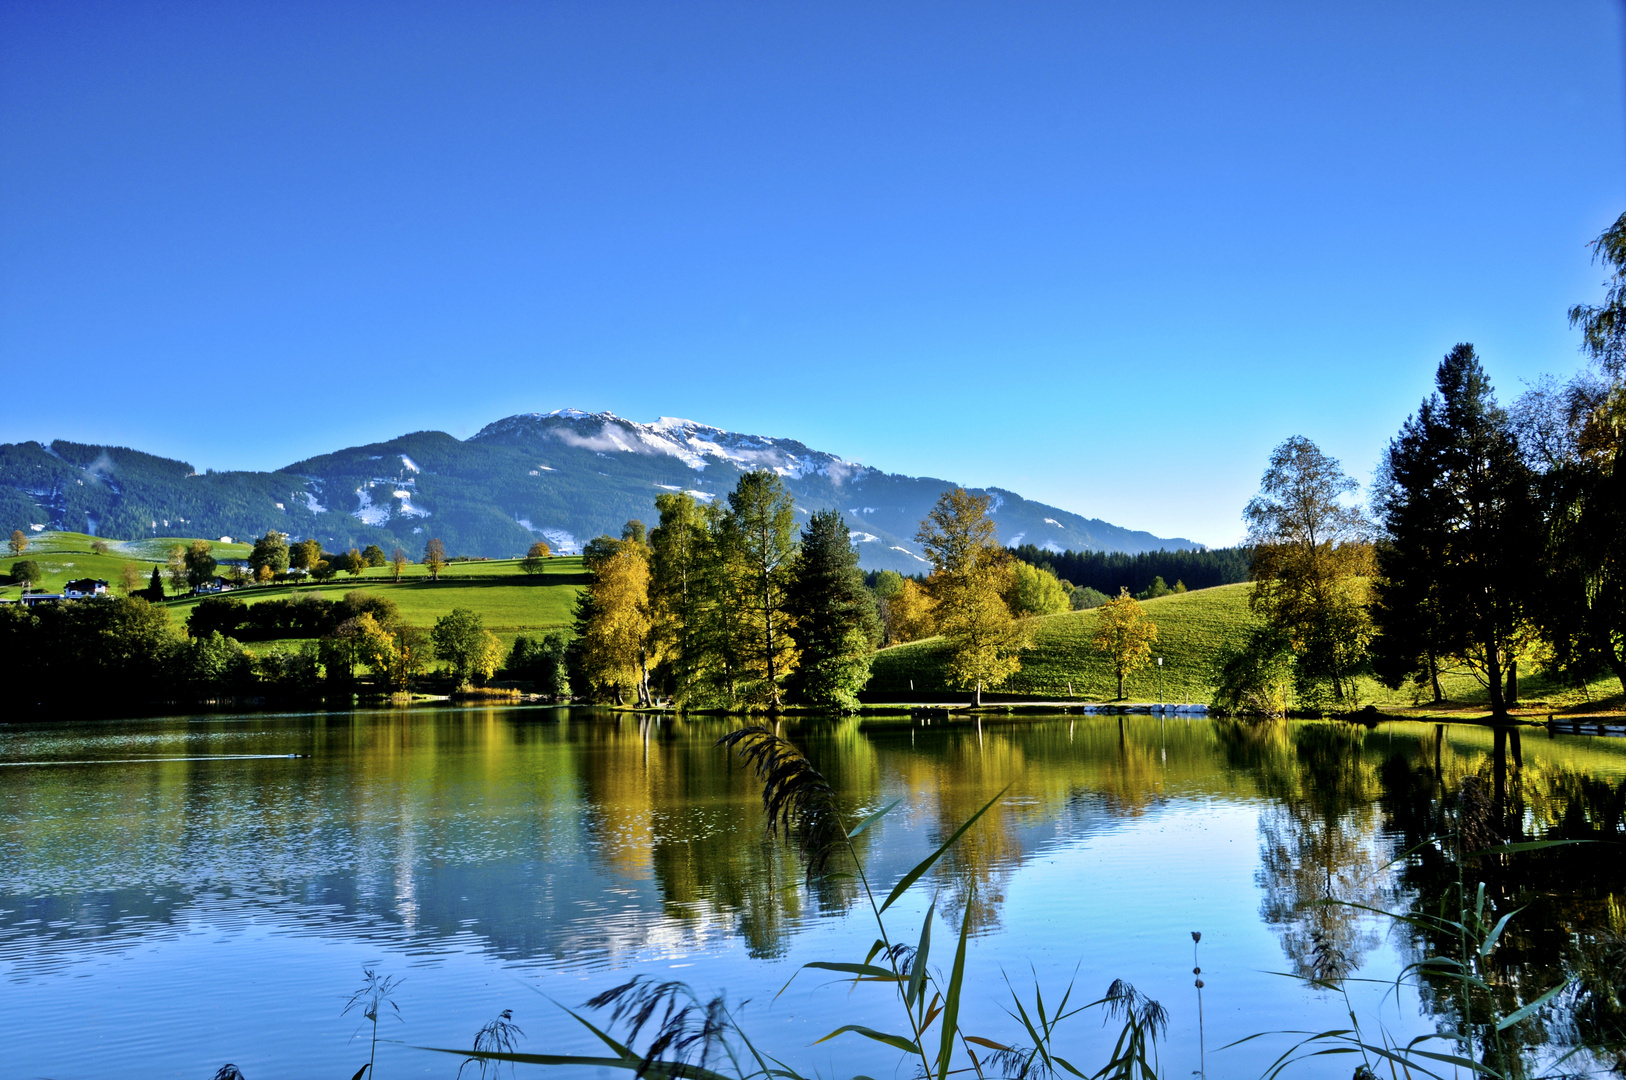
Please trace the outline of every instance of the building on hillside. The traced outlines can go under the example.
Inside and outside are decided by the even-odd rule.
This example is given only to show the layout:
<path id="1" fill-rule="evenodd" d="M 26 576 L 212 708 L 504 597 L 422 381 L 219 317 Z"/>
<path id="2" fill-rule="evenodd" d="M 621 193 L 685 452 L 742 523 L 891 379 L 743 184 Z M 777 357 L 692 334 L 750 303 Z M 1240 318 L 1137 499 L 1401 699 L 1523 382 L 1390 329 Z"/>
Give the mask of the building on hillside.
<path id="1" fill-rule="evenodd" d="M 72 600 L 88 598 L 98 596 L 104 596 L 108 594 L 108 584 L 107 580 L 85 578 L 67 582 L 63 590 L 63 598 Z"/>
<path id="2" fill-rule="evenodd" d="M 38 604 L 63 601 L 67 598 L 61 593 L 30 593 L 21 597 L 19 602 L 26 606 L 34 606 Z"/>
<path id="3" fill-rule="evenodd" d="M 228 587 L 226 581 L 222 578 L 217 576 L 204 581 L 193 590 L 196 595 L 220 593 Z"/>

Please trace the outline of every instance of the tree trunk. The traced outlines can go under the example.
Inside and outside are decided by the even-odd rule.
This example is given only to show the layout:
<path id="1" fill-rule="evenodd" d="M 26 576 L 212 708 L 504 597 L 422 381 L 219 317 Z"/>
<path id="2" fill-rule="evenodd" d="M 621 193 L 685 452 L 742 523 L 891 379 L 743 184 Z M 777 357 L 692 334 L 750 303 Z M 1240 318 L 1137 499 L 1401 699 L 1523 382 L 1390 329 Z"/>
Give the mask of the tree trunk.
<path id="1" fill-rule="evenodd" d="M 1124 700 L 1125 696 L 1124 687 L 1124 676 L 1120 671 L 1117 675 L 1117 700 Z"/>
<path id="2" fill-rule="evenodd" d="M 617 683 L 615 684 L 615 702 L 617 706 L 622 706 L 624 702 L 621 684 Z"/>
<path id="3" fill-rule="evenodd" d="M 979 708 L 982 706 L 982 683 L 980 680 L 975 684 L 974 699 L 975 706 Z"/>
<path id="4" fill-rule="evenodd" d="M 1516 707 L 1518 703 L 1518 665 L 1517 656 L 1509 660 L 1506 679 L 1506 700 L 1508 707 Z"/>
<path id="5" fill-rule="evenodd" d="M 1445 701 L 1439 679 L 1438 664 L 1435 654 L 1430 650 L 1427 657 L 1429 673 L 1434 703 L 1439 705 Z"/>
<path id="6" fill-rule="evenodd" d="M 1487 686 L 1493 718 L 1498 721 L 1505 721 L 1507 717 L 1507 709 L 1503 694 L 1503 678 L 1500 651 L 1495 642 L 1487 643 L 1486 651 L 1487 661 Z"/>

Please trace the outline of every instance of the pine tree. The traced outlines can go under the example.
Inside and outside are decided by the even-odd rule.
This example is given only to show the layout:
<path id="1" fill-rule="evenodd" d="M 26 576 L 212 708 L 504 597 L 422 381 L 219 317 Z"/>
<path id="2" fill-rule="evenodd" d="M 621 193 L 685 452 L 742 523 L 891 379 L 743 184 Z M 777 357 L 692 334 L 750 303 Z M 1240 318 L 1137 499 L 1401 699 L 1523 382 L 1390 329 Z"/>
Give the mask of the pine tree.
<path id="1" fill-rule="evenodd" d="M 675 697 L 681 706 L 699 693 L 706 658 L 703 646 L 704 604 L 710 583 L 702 571 L 711 559 L 711 540 L 702 511 L 690 494 L 678 493 L 658 495 L 655 501 L 660 517 L 658 526 L 650 532 L 650 597 L 654 635 L 668 666 Z"/>
<path id="2" fill-rule="evenodd" d="M 1534 636 L 1527 607 L 1532 596 L 1541 541 L 1530 473 L 1520 458 L 1512 430 L 1471 345 L 1460 344 L 1441 362 L 1436 375 L 1437 393 L 1426 400 L 1391 443 L 1379 476 L 1378 510 L 1388 537 L 1378 552 L 1379 581 L 1374 612 L 1387 671 L 1406 668 L 1405 650 L 1421 645 L 1464 660 L 1486 684 L 1493 715 L 1505 719 L 1509 700 L 1516 700 L 1517 659 Z M 1409 665 L 1420 671 L 1424 658 L 1412 655 Z"/>
<path id="3" fill-rule="evenodd" d="M 161 570 L 159 566 L 155 564 L 153 568 L 147 592 L 148 599 L 155 602 L 164 599 L 164 589 Z"/>
<path id="4" fill-rule="evenodd" d="M 742 630 L 740 637 L 742 667 L 752 683 L 751 696 L 776 710 L 782 705 L 781 683 L 795 666 L 795 648 L 786 607 L 796 551 L 793 503 L 777 475 L 764 469 L 743 474 L 728 499 L 729 507 L 724 520 L 726 562 Z"/>
<path id="5" fill-rule="evenodd" d="M 838 510 L 815 511 L 803 531 L 787 606 L 795 622 L 790 633 L 799 651 L 798 666 L 787 683 L 795 698 L 820 707 L 849 711 L 858 707 L 857 694 L 868 680 L 871 659 L 881 633 L 873 596 L 867 588 L 847 526 Z"/>

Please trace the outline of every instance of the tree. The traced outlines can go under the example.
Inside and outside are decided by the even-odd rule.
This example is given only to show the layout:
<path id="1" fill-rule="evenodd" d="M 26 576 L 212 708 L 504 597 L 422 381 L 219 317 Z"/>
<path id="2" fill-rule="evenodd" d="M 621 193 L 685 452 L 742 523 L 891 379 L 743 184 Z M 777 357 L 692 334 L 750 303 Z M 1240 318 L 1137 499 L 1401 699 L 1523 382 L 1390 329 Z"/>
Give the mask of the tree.
<path id="1" fill-rule="evenodd" d="M 272 575 L 285 573 L 290 564 L 290 554 L 286 534 L 272 530 L 255 541 L 248 562 L 256 580 L 264 580 L 265 576 L 261 574 L 262 569 L 269 569 Z"/>
<path id="2" fill-rule="evenodd" d="M 792 500 L 775 472 L 759 469 L 742 475 L 728 498 L 725 553 L 739 587 L 736 597 L 743 626 L 740 641 L 743 673 L 755 683 L 752 695 L 774 709 L 781 707 L 781 682 L 795 666 L 795 643 L 790 636 L 787 603 L 797 548 Z"/>
<path id="3" fill-rule="evenodd" d="M 29 539 L 21 529 L 14 529 L 11 534 L 9 542 L 9 551 L 12 556 L 18 556 L 27 550 Z"/>
<path id="4" fill-rule="evenodd" d="M 1334 701 L 1342 702 L 1354 691 L 1353 675 L 1363 663 L 1372 634 L 1366 599 L 1366 579 L 1372 572 L 1370 527 L 1361 509 L 1341 501 L 1359 486 L 1307 437 L 1293 435 L 1273 450 L 1257 496 L 1245 507 L 1249 545 L 1253 548 L 1251 608 L 1288 639 L 1296 658 L 1296 672 L 1307 696 L 1314 697 L 1318 685 L 1329 684 Z"/>
<path id="5" fill-rule="evenodd" d="M 585 671 L 594 684 L 612 688 L 618 705 L 623 703 L 623 690 L 634 689 L 639 706 L 651 705 L 648 674 L 652 651 L 649 588 L 648 548 L 630 539 L 614 543 L 608 554 L 596 552 L 589 565 L 593 576 L 588 590 L 591 595 L 591 615 L 587 621 L 583 641 Z"/>
<path id="6" fill-rule="evenodd" d="M 448 562 L 443 542 L 438 538 L 432 538 L 427 542 L 423 559 L 423 563 L 428 569 L 432 580 L 438 581 L 438 575 Z"/>
<path id="7" fill-rule="evenodd" d="M 1548 410 L 1562 436 L 1558 451 L 1551 454 L 1539 488 L 1549 527 L 1547 539 L 1547 575 L 1534 612 L 1561 666 L 1581 676 L 1607 667 L 1626 690 L 1626 217 L 1625 213 L 1593 243 L 1595 256 L 1613 269 L 1603 305 L 1578 305 L 1570 311 L 1571 324 L 1583 330 L 1583 348 L 1602 379 L 1575 378 Z"/>
<path id="8" fill-rule="evenodd" d="M 660 516 L 658 526 L 649 532 L 650 558 L 649 596 L 653 637 L 670 670 L 676 700 L 682 705 L 702 690 L 701 674 L 709 657 L 705 648 L 708 602 L 717 583 L 705 573 L 715 560 L 705 515 L 688 493 L 677 493 L 657 495 L 655 504 Z"/>
<path id="9" fill-rule="evenodd" d="M 212 554 L 212 545 L 206 540 L 195 540 L 188 547 L 182 556 L 187 584 L 194 590 L 213 578 L 218 564 Z"/>
<path id="10" fill-rule="evenodd" d="M 517 638 L 505 667 L 511 676 L 532 681 L 537 693 L 558 700 L 566 699 L 572 694 L 565 660 L 570 638 L 562 631 L 553 631 L 538 640 L 523 636 Z"/>
<path id="11" fill-rule="evenodd" d="M 329 581 L 338 571 L 328 559 L 320 559 L 310 569 L 310 577 L 319 583 Z"/>
<path id="12" fill-rule="evenodd" d="M 241 588 L 249 584 L 251 580 L 249 573 L 242 562 L 234 560 L 228 568 L 228 578 L 234 588 Z"/>
<path id="13" fill-rule="evenodd" d="M 1053 572 L 1046 568 L 1035 566 L 1023 561 L 1012 560 L 1013 585 L 1009 603 L 1012 612 L 1018 616 L 1031 616 L 1057 614 L 1071 610 L 1069 591 Z"/>
<path id="14" fill-rule="evenodd" d="M 397 546 L 392 553 L 389 564 L 392 569 L 395 581 L 399 582 L 410 560 L 404 550 Z"/>
<path id="15" fill-rule="evenodd" d="M 895 644 L 918 640 L 936 635 L 937 631 L 935 610 L 932 599 L 925 587 L 912 578 L 904 578 L 896 593 L 884 601 L 884 614 L 888 644 Z"/>
<path id="16" fill-rule="evenodd" d="M 254 579 L 257 583 L 262 585 L 270 583 L 275 578 L 275 573 L 270 565 L 261 565 L 254 573 Z"/>
<path id="17" fill-rule="evenodd" d="M 186 591 L 189 587 L 189 570 L 186 560 L 188 552 L 187 548 L 177 544 L 169 548 L 167 554 L 166 571 L 170 584 L 171 590 L 178 593 Z"/>
<path id="18" fill-rule="evenodd" d="M 457 608 L 438 619 L 430 635 L 435 655 L 449 664 L 455 682 L 460 685 L 483 680 L 492 674 L 502 659 L 500 643 L 492 633 L 484 628 L 482 616 L 468 609 Z"/>
<path id="19" fill-rule="evenodd" d="M 289 564 L 294 568 L 304 570 L 308 572 L 313 571 L 322 558 L 322 549 L 319 541 L 312 537 L 290 547 Z"/>
<path id="20" fill-rule="evenodd" d="M 1106 656 L 1117 681 L 1117 700 L 1125 699 L 1125 679 L 1147 664 L 1158 635 L 1157 626 L 1146 619 L 1142 606 L 1123 588 L 1118 596 L 1098 608 L 1097 630 L 1092 642 L 1095 649 Z"/>
<path id="21" fill-rule="evenodd" d="M 1110 599 L 1105 593 L 1088 586 L 1080 586 L 1071 590 L 1070 597 L 1071 610 L 1084 610 L 1096 608 L 1106 603 Z"/>
<path id="22" fill-rule="evenodd" d="M 1486 687 L 1494 717 L 1506 719 L 1510 688 L 1516 691 L 1517 654 L 1531 642 L 1528 602 L 1533 590 L 1533 565 L 1542 547 L 1530 473 L 1521 459 L 1507 414 L 1497 404 L 1490 384 L 1471 345 L 1458 344 L 1437 368 L 1435 393 L 1406 421 L 1380 466 L 1376 503 L 1386 536 L 1378 551 L 1375 617 L 1379 635 L 1375 644 L 1389 673 L 1420 670 L 1438 654 L 1462 659 Z"/>
<path id="23" fill-rule="evenodd" d="M 140 586 L 141 575 L 137 566 L 134 562 L 125 562 L 121 568 L 119 588 L 121 593 L 126 597 L 135 596 Z"/>
<path id="24" fill-rule="evenodd" d="M 152 570 L 146 597 L 150 602 L 157 602 L 164 599 L 165 593 L 160 567 L 155 563 Z"/>
<path id="25" fill-rule="evenodd" d="M 798 664 L 787 683 L 794 697 L 821 708 L 851 711 L 858 706 L 857 694 L 869 679 L 871 659 L 882 634 L 873 596 L 865 585 L 849 529 L 838 510 L 815 511 L 803 529 L 786 606 L 792 620 L 790 633 L 799 653 Z"/>
<path id="26" fill-rule="evenodd" d="M 979 706 L 983 688 L 995 688 L 1020 669 L 1019 653 L 1026 641 L 1004 598 L 1011 590 L 1012 572 L 1009 553 L 998 545 L 996 527 L 988 515 L 989 499 L 957 488 L 943 494 L 916 534 L 934 568 L 925 586 L 934 607 L 937 625 L 951 649 L 946 671 L 952 685 L 975 690 Z"/>
<path id="27" fill-rule="evenodd" d="M 366 558 L 361 551 L 352 546 L 345 555 L 347 565 L 343 568 L 353 576 L 359 577 L 368 564 Z"/>
<path id="28" fill-rule="evenodd" d="M 24 593 L 43 580 L 44 574 L 38 563 L 32 559 L 15 561 L 11 566 L 10 571 L 11 580 L 21 585 Z"/>
<path id="29" fill-rule="evenodd" d="M 538 541 L 531 544 L 525 558 L 520 561 L 521 570 L 528 575 L 536 575 L 541 574 L 545 571 L 546 561 L 551 555 L 551 548 L 544 542 Z"/>
<path id="30" fill-rule="evenodd" d="M 110 550 L 110 546 L 106 541 L 99 539 L 91 541 L 90 548 L 93 553 L 99 555 L 106 555 Z"/>
<path id="31" fill-rule="evenodd" d="M 366 546 L 361 553 L 363 561 L 367 567 L 382 567 L 386 565 L 387 559 L 381 547 L 375 543 Z"/>

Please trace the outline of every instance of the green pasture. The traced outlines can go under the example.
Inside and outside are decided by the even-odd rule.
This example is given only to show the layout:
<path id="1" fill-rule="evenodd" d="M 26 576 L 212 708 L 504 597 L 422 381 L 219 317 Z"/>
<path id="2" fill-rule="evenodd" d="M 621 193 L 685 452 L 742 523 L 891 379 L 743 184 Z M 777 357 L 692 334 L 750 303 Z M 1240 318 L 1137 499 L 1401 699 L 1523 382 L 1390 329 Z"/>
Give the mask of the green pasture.
<path id="1" fill-rule="evenodd" d="M 10 556 L 8 552 L 0 562 L 0 569 L 8 573 L 11 565 L 18 560 L 32 560 L 39 565 L 45 576 L 34 591 L 59 592 L 67 581 L 85 577 L 105 579 L 112 585 L 117 585 L 124 566 L 132 562 L 138 562 L 144 585 L 154 563 L 122 552 L 120 542 L 108 541 L 111 550 L 105 555 L 93 553 L 90 546 L 97 538 L 86 534 L 46 532 L 30 536 L 27 549 L 19 556 Z M 0 585 L 0 597 L 16 598 L 22 592 L 18 585 Z"/>
<path id="2" fill-rule="evenodd" d="M 464 581 L 404 580 L 400 583 L 363 577 L 358 580 L 346 574 L 324 585 L 250 587 L 225 594 L 251 605 L 260 601 L 314 595 L 334 601 L 353 591 L 386 597 L 396 604 L 406 624 L 428 627 L 455 608 L 465 608 L 480 614 L 488 627 L 509 645 L 516 636 L 567 627 L 572 621 L 577 594 L 586 585 L 586 574 L 555 572 L 531 578 L 514 574 Z M 182 625 L 200 599 L 189 598 L 165 603 L 173 621 Z"/>
<path id="3" fill-rule="evenodd" d="M 1240 639 L 1256 621 L 1247 604 L 1252 585 L 1243 583 L 1173 595 L 1142 602 L 1147 617 L 1160 630 L 1154 656 L 1163 655 L 1161 696 L 1155 661 L 1126 680 L 1126 697 L 1135 702 L 1211 703 L 1215 662 L 1229 643 Z M 1022 655 L 1022 669 L 997 691 L 1051 698 L 1109 701 L 1116 697 L 1116 685 L 1107 659 L 1090 645 L 1100 617 L 1096 609 L 1031 619 L 1029 645 Z M 876 655 L 867 691 L 904 692 L 911 690 L 939 693 L 949 691 L 944 674 L 947 647 L 940 637 L 886 648 Z M 1562 708 L 1619 694 L 1619 685 L 1612 677 L 1595 679 L 1586 689 L 1565 685 L 1533 669 L 1520 671 L 1520 698 L 1529 707 Z M 1359 704 L 1374 704 L 1381 708 L 1408 708 L 1420 702 L 1414 687 L 1392 692 L 1371 678 L 1358 681 Z M 1466 669 L 1442 672 L 1442 687 L 1450 701 L 1461 704 L 1483 704 L 1487 696 L 1483 687 Z"/>

